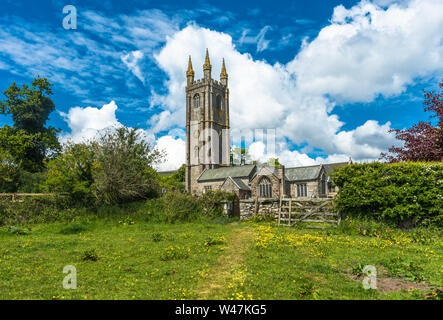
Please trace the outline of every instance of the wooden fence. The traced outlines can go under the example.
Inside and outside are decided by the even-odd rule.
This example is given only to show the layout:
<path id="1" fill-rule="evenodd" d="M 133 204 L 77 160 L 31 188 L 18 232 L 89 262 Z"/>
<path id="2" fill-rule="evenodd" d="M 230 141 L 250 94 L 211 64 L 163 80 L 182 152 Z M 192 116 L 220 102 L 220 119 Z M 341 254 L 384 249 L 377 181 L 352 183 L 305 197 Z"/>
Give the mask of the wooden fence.
<path id="1" fill-rule="evenodd" d="M 303 199 L 303 200 L 287 198 L 281 198 L 280 200 L 278 214 L 278 224 L 286 226 L 294 226 L 300 223 L 307 223 L 306 228 L 322 228 L 335 227 L 341 222 L 340 214 L 333 211 L 333 200 L 328 198 L 312 199 Z"/>
<path id="2" fill-rule="evenodd" d="M 33 197 L 48 196 L 52 196 L 59 195 L 61 194 L 49 193 L 0 193 L 0 197 L 9 197 L 12 202 L 22 202 L 24 197 Z"/>

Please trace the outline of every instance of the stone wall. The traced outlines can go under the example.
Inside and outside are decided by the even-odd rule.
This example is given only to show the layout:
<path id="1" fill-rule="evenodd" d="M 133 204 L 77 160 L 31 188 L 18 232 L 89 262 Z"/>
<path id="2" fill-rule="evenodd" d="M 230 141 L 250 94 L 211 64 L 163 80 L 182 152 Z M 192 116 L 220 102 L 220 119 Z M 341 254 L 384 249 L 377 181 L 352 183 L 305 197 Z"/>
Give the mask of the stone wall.
<path id="1" fill-rule="evenodd" d="M 279 198 L 257 198 L 255 199 L 245 199 L 239 201 L 239 208 L 240 220 L 247 220 L 257 216 L 268 217 L 274 217 L 278 216 Z"/>

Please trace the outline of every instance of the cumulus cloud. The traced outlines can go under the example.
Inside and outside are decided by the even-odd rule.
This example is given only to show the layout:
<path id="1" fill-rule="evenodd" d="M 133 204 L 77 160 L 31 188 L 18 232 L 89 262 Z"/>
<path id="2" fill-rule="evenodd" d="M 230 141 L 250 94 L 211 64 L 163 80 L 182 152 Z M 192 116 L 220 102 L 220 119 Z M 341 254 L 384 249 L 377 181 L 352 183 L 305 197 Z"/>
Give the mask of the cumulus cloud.
<path id="1" fill-rule="evenodd" d="M 312 159 L 300 152 L 281 149 L 276 151 L 278 157 L 293 165 L 345 160 L 350 156 L 355 160 L 377 159 L 380 153 L 397 142 L 389 132 L 391 122 L 381 123 L 372 119 L 352 130 L 342 130 L 344 124 L 334 112 L 335 105 L 356 102 L 370 102 L 379 95 L 390 96 L 401 94 L 417 78 L 434 76 L 443 71 L 443 52 L 442 41 L 443 17 L 439 14 L 443 9 L 441 1 L 431 0 L 420 1 L 381 3 L 385 8 L 364 0 L 348 10 L 341 6 L 335 8 L 330 24 L 322 29 L 311 42 L 305 41 L 298 54 L 286 65 L 277 64 L 272 65 L 264 61 L 255 60 L 247 53 L 242 54 L 235 48 L 229 35 L 194 25 L 190 25 L 167 38 L 166 44 L 155 56 L 158 66 L 167 73 L 168 94 L 156 96 L 155 102 L 163 106 L 164 111 L 151 121 L 158 130 L 184 126 L 185 74 L 187 63 L 187 56 L 191 54 L 197 79 L 202 77 L 202 66 L 204 60 L 205 48 L 209 48 L 214 78 L 218 78 L 222 57 L 226 59 L 229 76 L 231 124 L 232 131 L 243 129 L 277 128 L 277 141 L 281 143 L 287 139 L 292 145 L 305 146 L 299 151 L 308 152 L 319 150 L 330 156 Z"/>
<path id="2" fill-rule="evenodd" d="M 59 112 L 67 123 L 71 131 L 70 133 L 65 133 L 61 136 L 61 140 L 64 142 L 69 140 L 75 142 L 84 142 L 96 138 L 99 131 L 105 129 L 123 126 L 124 125 L 117 120 L 116 113 L 118 107 L 114 100 L 107 104 L 106 104 L 99 108 L 89 106 L 84 108 L 78 106 L 70 108 L 68 113 Z M 152 145 L 156 143 L 154 134 L 147 130 L 142 129 L 138 129 L 139 137 Z"/>
<path id="3" fill-rule="evenodd" d="M 110 127 L 122 125 L 116 119 L 115 112 L 118 108 L 115 102 L 113 100 L 108 104 L 104 105 L 100 108 L 90 107 L 83 108 L 77 107 L 70 108 L 69 113 L 60 113 L 64 118 L 72 132 L 62 136 L 62 141 L 70 140 L 78 142 L 89 140 L 95 137 L 98 131 Z"/>
<path id="4" fill-rule="evenodd" d="M 407 85 L 412 84 L 415 78 L 436 75 L 443 72 L 443 14 L 443 2 L 439 0 L 414 0 L 400 6 L 395 3 L 384 9 L 370 2 L 363 1 L 348 10 L 341 5 L 335 8 L 330 25 L 323 28 L 315 39 L 308 43 L 304 43 L 302 50 L 286 68 L 296 77 L 297 87 L 306 94 L 327 94 L 341 102 L 371 101 L 379 94 L 387 97 L 399 94 L 405 91 Z"/>
<path id="5" fill-rule="evenodd" d="M 232 43 L 232 39 L 228 35 L 193 25 L 182 30 L 169 39 L 166 45 L 156 56 L 159 65 L 169 76 L 166 85 L 169 89 L 167 95 L 157 97 L 157 102 L 161 102 L 165 110 L 153 117 L 150 121 L 155 132 L 175 127 L 183 127 L 185 118 L 185 85 L 184 76 L 186 69 L 186 58 L 190 53 L 193 59 L 197 79 L 203 75 L 198 65 L 203 64 L 205 48 L 211 48 L 210 54 L 215 79 L 221 67 L 221 59 L 225 57 L 229 74 L 230 92 L 230 116 L 232 131 L 239 129 L 256 129 L 277 128 L 277 140 L 288 138 L 294 143 L 299 144 L 308 143 L 313 148 L 320 148 L 332 153 L 338 153 L 347 150 L 338 143 L 332 143 L 343 124 L 336 115 L 330 113 L 334 106 L 333 102 L 321 95 L 311 95 L 305 94 L 297 87 L 295 82 L 284 66 L 278 64 L 271 65 L 263 61 L 256 61 L 248 54 L 242 54 L 237 51 Z M 354 157 L 371 157 L 360 152 L 350 155 Z M 294 159 L 294 163 L 309 163 L 307 158 L 300 158 L 300 161 Z M 283 156 L 299 158 L 297 154 L 286 153 L 279 156 Z M 379 126 L 380 132 L 386 134 L 387 126 Z M 183 61 L 173 58 L 177 56 L 184 57 Z M 192 43 L 191 39 L 198 39 Z M 351 148 L 352 153 L 356 148 Z"/>
<path id="6" fill-rule="evenodd" d="M 185 141 L 180 138 L 174 138 L 168 135 L 165 135 L 156 140 L 156 149 L 164 152 L 166 156 L 164 162 L 158 165 L 156 169 L 160 171 L 174 170 L 179 168 L 181 165 L 185 163 Z"/>

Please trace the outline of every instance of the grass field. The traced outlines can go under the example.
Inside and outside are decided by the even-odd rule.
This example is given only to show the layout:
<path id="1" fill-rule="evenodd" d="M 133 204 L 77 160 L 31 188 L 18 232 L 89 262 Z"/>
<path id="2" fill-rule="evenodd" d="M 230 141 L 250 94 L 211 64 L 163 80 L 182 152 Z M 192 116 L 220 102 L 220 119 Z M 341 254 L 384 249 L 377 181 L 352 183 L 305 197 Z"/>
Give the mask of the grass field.
<path id="1" fill-rule="evenodd" d="M 443 284 L 443 247 L 440 237 L 418 240 L 405 233 L 397 232 L 391 236 L 375 234 L 370 236 L 353 234 L 342 230 L 318 231 L 280 227 L 268 222 L 156 224 L 140 221 L 132 221 L 128 218 L 121 221 L 103 220 L 93 220 L 89 222 L 40 224 L 31 226 L 31 230 L 24 228 L 0 227 L 0 299 L 410 299 L 441 298 L 441 288 Z M 362 286 L 362 270 L 365 265 L 374 265 L 377 269 L 377 280 L 378 290 L 365 290 Z M 77 271 L 77 290 L 65 290 L 61 284 L 65 276 L 62 269 L 67 265 L 74 265 Z"/>

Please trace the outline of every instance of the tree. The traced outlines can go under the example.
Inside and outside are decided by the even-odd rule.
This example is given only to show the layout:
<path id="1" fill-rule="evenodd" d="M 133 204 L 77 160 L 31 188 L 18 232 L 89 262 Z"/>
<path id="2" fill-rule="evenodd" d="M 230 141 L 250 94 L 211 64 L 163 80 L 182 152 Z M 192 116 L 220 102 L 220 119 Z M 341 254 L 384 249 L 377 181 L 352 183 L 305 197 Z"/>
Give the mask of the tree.
<path id="1" fill-rule="evenodd" d="M 160 181 L 162 186 L 169 190 L 176 191 L 184 192 L 185 190 L 185 174 L 186 166 L 184 163 L 177 171 L 170 175 L 160 177 Z"/>
<path id="2" fill-rule="evenodd" d="M 97 163 L 97 167 L 94 171 L 94 191 L 97 198 L 100 202 L 107 203 L 122 203 L 130 201 L 145 199 L 156 196 L 159 191 L 158 178 L 157 173 L 152 166 L 162 160 L 163 154 L 152 147 L 142 139 L 140 132 L 136 129 L 123 127 L 104 130 L 99 136 L 97 140 L 92 143 L 92 147 Z"/>
<path id="3" fill-rule="evenodd" d="M 438 92 L 430 91 L 428 92 L 424 91 L 424 110 L 432 113 L 430 116 L 430 122 L 421 121 L 417 124 L 408 129 L 400 130 L 396 128 L 389 131 L 394 132 L 397 139 L 403 141 L 403 146 L 398 147 L 394 146 L 391 147 L 388 154 L 382 153 L 380 157 L 390 162 L 409 161 L 443 161 L 443 78 L 440 83 Z M 436 120 L 436 126 L 432 126 L 432 120 Z"/>
<path id="4" fill-rule="evenodd" d="M 69 194 L 75 201 L 81 201 L 86 203 L 92 200 L 94 196 L 93 189 L 94 180 L 93 173 L 94 168 L 98 167 L 91 145 L 86 143 L 76 143 L 68 142 L 63 149 L 63 153 L 56 158 L 49 161 L 47 165 L 48 169 L 47 178 L 44 185 L 46 190 L 52 192 L 64 192 Z"/>
<path id="5" fill-rule="evenodd" d="M 45 184 L 46 190 L 50 192 L 66 192 L 75 200 L 88 203 L 94 200 L 97 204 L 117 204 L 154 197 L 159 193 L 159 179 L 157 173 L 152 166 L 162 160 L 163 154 L 153 148 L 143 140 L 141 133 L 136 129 L 124 127 L 101 130 L 95 140 L 83 143 L 68 143 L 64 146 L 63 153 L 56 158 L 48 162 L 48 169 L 47 180 Z"/>
<path id="6" fill-rule="evenodd" d="M 56 135 L 60 131 L 52 127 L 45 127 L 46 122 L 51 112 L 55 110 L 55 106 L 53 101 L 49 97 L 52 93 L 52 84 L 45 78 L 36 77 L 32 82 L 30 87 L 24 84 L 19 88 L 14 81 L 11 86 L 3 92 L 6 99 L 0 102 L 0 114 L 7 115 L 11 115 L 14 125 L 11 127 L 6 125 L 0 129 L 0 147 L 8 152 L 17 164 L 20 169 L 32 172 L 40 171 L 44 166 L 44 159 L 60 150 L 60 145 Z"/>

